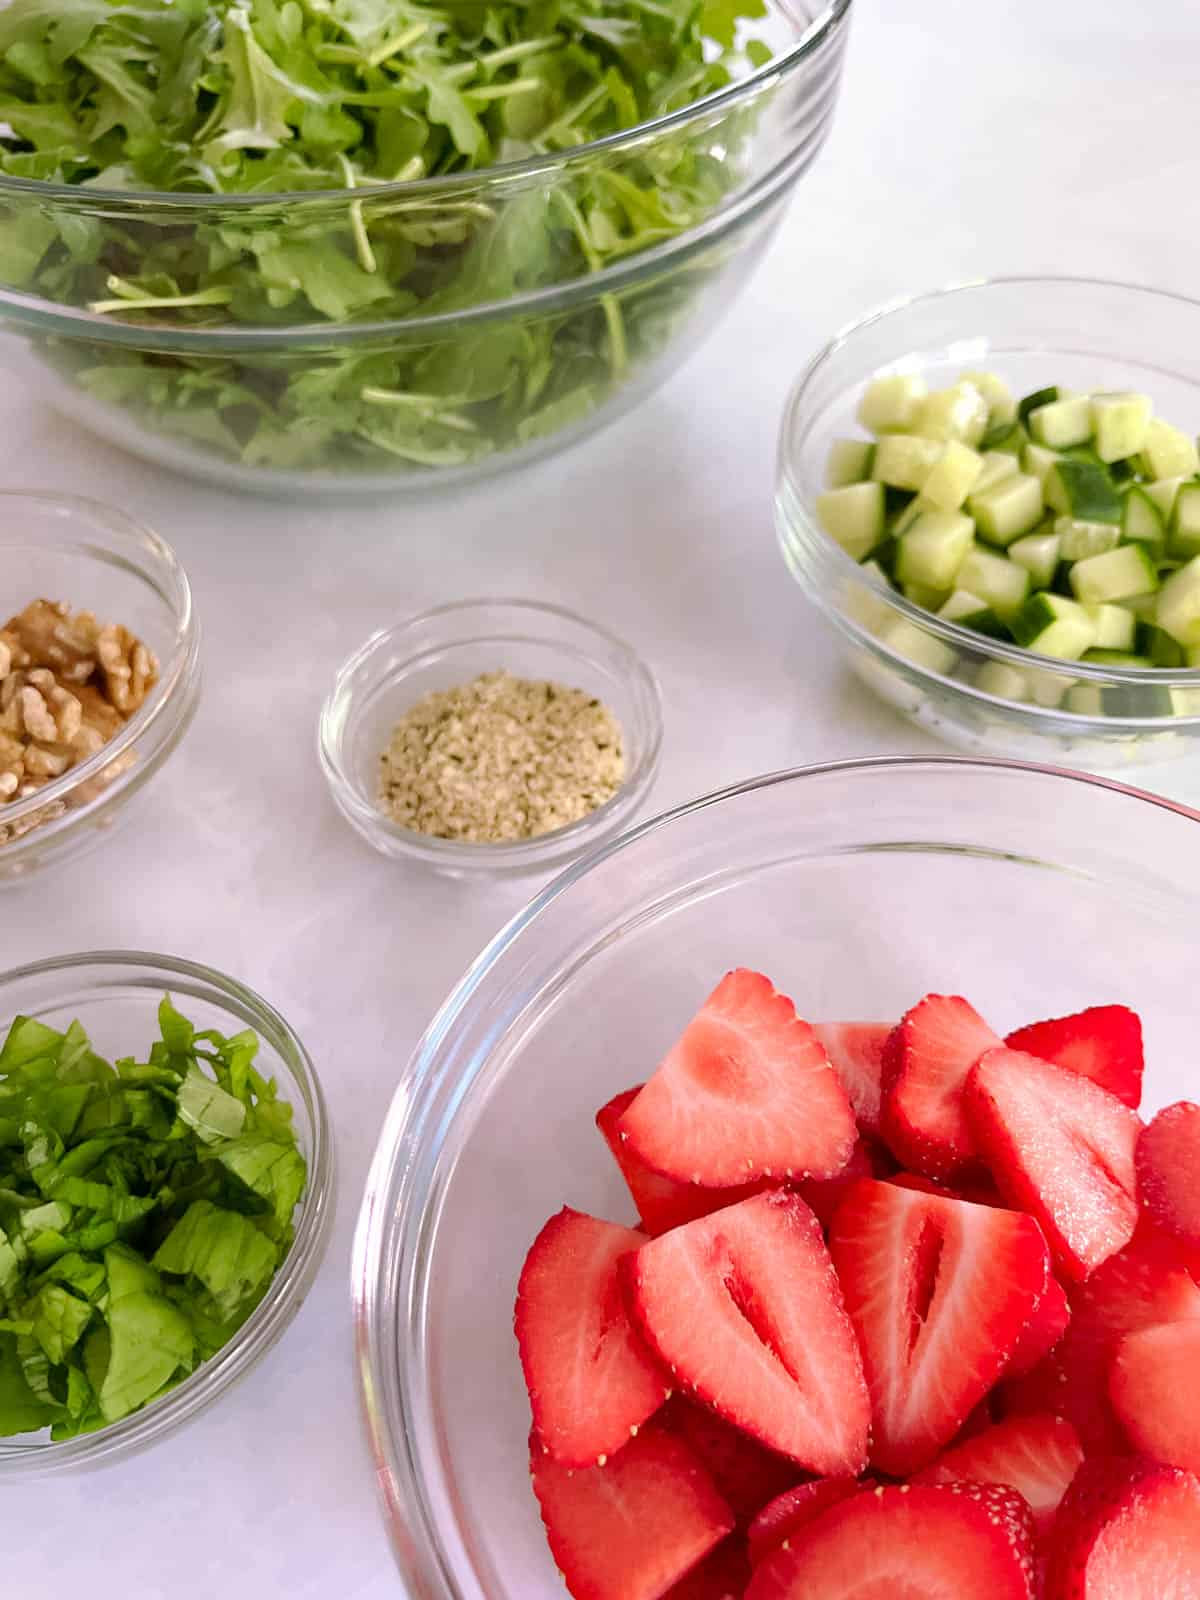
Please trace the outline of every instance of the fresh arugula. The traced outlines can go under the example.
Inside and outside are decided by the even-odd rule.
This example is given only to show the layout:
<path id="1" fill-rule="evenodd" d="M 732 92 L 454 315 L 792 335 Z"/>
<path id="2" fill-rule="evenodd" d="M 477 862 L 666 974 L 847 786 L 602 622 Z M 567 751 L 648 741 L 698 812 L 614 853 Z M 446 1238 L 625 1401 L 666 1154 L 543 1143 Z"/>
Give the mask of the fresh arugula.
<path id="1" fill-rule="evenodd" d="M 193 1027 L 165 997 L 159 1008 L 160 1037 L 143 1063 L 127 1058 L 111 1065 L 96 1054 L 77 1021 L 63 1034 L 27 1016 L 14 1019 L 0 1053 L 0 1436 L 48 1429 L 56 1440 L 88 1432 L 136 1411 L 169 1389 L 227 1343 L 262 1298 L 291 1245 L 293 1213 L 306 1185 L 306 1167 L 291 1126 L 291 1109 L 253 1067 L 258 1041 L 249 1030 L 230 1038 Z"/>
<path id="2" fill-rule="evenodd" d="M 622 131 L 706 97 L 767 56 L 760 39 L 738 45 L 739 23 L 765 15 L 764 0 L 161 0 L 14 0 L 0 11 L 0 171 L 20 178 L 113 189 L 263 198 L 244 212 L 207 208 L 201 221 L 177 211 L 142 220 L 11 194 L 0 206 L 0 276 L 8 285 L 134 323 L 205 329 L 392 321 L 394 337 L 339 348 L 336 332 L 299 350 L 178 357 L 73 340 L 56 357 L 91 395 L 187 441 L 261 467 L 461 466 L 581 420 L 662 347 L 703 282 L 723 264 L 716 259 L 559 313 L 453 328 L 430 344 L 404 337 L 406 317 L 467 311 L 532 289 L 569 282 L 679 236 L 712 214 L 740 178 L 749 113 L 735 110 L 623 154 L 515 180 L 502 202 L 485 182 L 441 195 L 379 187 L 420 177 L 462 177 L 501 162 L 556 153 Z M 341 195 L 279 204 L 271 195 L 341 190 Z"/>

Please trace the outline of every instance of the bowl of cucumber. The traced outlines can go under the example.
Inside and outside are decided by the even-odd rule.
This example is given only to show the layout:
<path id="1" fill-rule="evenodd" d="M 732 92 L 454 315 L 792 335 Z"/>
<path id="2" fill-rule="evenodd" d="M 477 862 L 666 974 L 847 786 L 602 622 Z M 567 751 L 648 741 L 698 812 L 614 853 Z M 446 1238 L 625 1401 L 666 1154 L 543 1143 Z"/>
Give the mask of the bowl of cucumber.
<path id="1" fill-rule="evenodd" d="M 964 284 L 888 306 L 838 334 L 809 365 L 792 392 L 781 431 L 775 519 L 785 560 L 810 599 L 842 635 L 855 673 L 906 716 L 960 749 L 1060 761 L 1092 771 L 1180 757 L 1200 747 L 1200 301 L 1134 285 L 1065 278 L 1012 278 Z"/>

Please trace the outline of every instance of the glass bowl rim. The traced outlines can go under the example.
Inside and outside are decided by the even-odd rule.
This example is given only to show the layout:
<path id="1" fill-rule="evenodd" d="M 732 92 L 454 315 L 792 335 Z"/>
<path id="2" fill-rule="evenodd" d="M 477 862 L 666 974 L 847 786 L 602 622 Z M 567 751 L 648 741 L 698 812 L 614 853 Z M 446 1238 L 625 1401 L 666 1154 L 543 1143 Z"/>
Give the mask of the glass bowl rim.
<path id="1" fill-rule="evenodd" d="M 996 288 L 1085 287 L 1142 295 L 1200 311 L 1200 299 L 1142 283 L 1065 274 L 1015 274 L 954 281 L 933 290 L 893 298 L 840 327 L 805 365 L 789 392 L 780 426 L 777 453 L 777 482 L 787 481 L 795 490 L 801 516 L 822 541 L 841 576 L 854 577 L 900 615 L 952 646 L 1017 666 L 1028 666 L 1105 686 L 1187 688 L 1200 687 L 1200 668 L 1177 669 L 1112 667 L 1051 657 L 962 627 L 916 605 L 895 589 L 885 588 L 826 533 L 811 512 L 793 472 L 792 434 L 810 387 L 831 360 L 866 331 L 900 313 L 968 293 Z M 1046 715 L 1116 731 L 1127 728 L 1185 726 L 1200 720 L 1200 711 L 1192 716 L 1094 717 L 1053 708 Z M 989 704 L 1008 704 L 1000 698 L 918 665 L 920 675 L 942 681 L 957 692 L 968 691 Z M 852 625 L 840 606 L 830 605 L 843 623 Z"/>
<path id="2" fill-rule="evenodd" d="M 655 672 L 625 639 L 571 609 L 551 603 L 506 596 L 470 598 L 433 607 L 372 632 L 339 666 L 320 710 L 317 732 L 319 760 L 337 804 L 349 807 L 357 818 L 416 858 L 441 867 L 508 872 L 534 868 L 547 857 L 558 858 L 586 850 L 590 839 L 597 839 L 616 826 L 645 797 L 659 767 L 663 738 L 662 694 Z M 432 622 L 483 611 L 504 606 L 532 619 L 553 618 L 598 640 L 616 655 L 622 678 L 633 687 L 649 713 L 649 737 L 644 752 L 609 800 L 576 821 L 530 839 L 492 844 L 436 838 L 399 825 L 366 800 L 341 759 L 341 741 L 333 732 L 337 703 L 352 697 L 348 686 L 355 672 L 385 643 Z M 454 641 L 459 647 L 478 642 L 479 634 Z M 557 650 L 558 641 L 537 641 Z M 405 666 L 420 658 L 412 655 Z"/>
<path id="3" fill-rule="evenodd" d="M 402 1576 L 421 1600 L 462 1600 L 462 1589 L 443 1566 L 440 1541 L 433 1535 L 422 1475 L 410 1436 L 395 1437 L 379 1400 L 380 1388 L 391 1386 L 379 1330 L 398 1326 L 404 1306 L 383 1306 L 384 1269 L 416 1224 L 411 1136 L 426 1136 L 431 1097 L 445 1071 L 438 1058 L 489 972 L 532 923 L 594 868 L 629 847 L 683 819 L 757 791 L 836 773 L 963 770 L 1010 772 L 1068 782 L 1121 795 L 1200 824 L 1200 810 L 1113 779 L 1050 764 L 995 757 L 951 755 L 884 755 L 848 758 L 773 771 L 700 796 L 634 826 L 564 869 L 486 944 L 441 1005 L 412 1050 L 400 1074 L 371 1159 L 353 1237 L 350 1282 L 360 1406 L 393 1552 Z M 442 1143 L 482 1069 L 478 1060 L 468 1064 L 454 1084 L 453 1106 L 439 1121 L 434 1137 Z M 431 1253 L 424 1237 L 406 1255 L 419 1279 L 426 1271 Z"/>
<path id="4" fill-rule="evenodd" d="M 141 545 L 164 569 L 177 590 L 177 596 L 165 596 L 153 581 L 151 585 L 174 615 L 178 637 L 168 660 L 159 664 L 159 678 L 147 699 L 110 740 L 91 756 L 25 798 L 0 803 L 0 823 L 15 822 L 68 795 L 106 769 L 170 712 L 175 713 L 187 710 L 186 689 L 198 666 L 199 635 L 190 583 L 185 568 L 171 545 L 152 528 L 124 511 L 92 497 L 38 490 L 0 489 L 0 514 L 27 502 L 65 512 L 67 525 L 83 531 L 79 518 L 100 524 L 106 532 Z M 74 812 L 48 823 L 45 828 L 63 827 L 76 819 Z M 79 551 L 80 562 L 92 562 L 103 558 Z M 146 575 L 139 570 L 136 575 L 145 583 Z M 38 829 L 40 838 L 47 829 Z"/>
<path id="5" fill-rule="evenodd" d="M 305 1045 L 280 1012 L 251 987 L 205 964 L 149 951 L 116 949 L 83 951 L 43 959 L 0 971 L 0 1001 L 14 984 L 55 974 L 84 973 L 93 968 L 116 967 L 151 978 L 175 976 L 216 992 L 212 1004 L 231 1002 L 256 1019 L 255 1030 L 278 1034 L 293 1055 L 284 1063 L 305 1092 L 310 1115 L 312 1147 L 308 1160 L 309 1174 L 293 1242 L 262 1300 L 231 1340 L 161 1399 L 97 1431 L 69 1440 L 36 1444 L 0 1441 L 0 1481 L 6 1476 L 31 1478 L 67 1468 L 89 1465 L 151 1443 L 196 1415 L 229 1389 L 254 1366 L 286 1328 L 293 1311 L 306 1296 L 323 1255 L 333 1214 L 335 1161 L 329 1113 L 318 1073 Z"/>

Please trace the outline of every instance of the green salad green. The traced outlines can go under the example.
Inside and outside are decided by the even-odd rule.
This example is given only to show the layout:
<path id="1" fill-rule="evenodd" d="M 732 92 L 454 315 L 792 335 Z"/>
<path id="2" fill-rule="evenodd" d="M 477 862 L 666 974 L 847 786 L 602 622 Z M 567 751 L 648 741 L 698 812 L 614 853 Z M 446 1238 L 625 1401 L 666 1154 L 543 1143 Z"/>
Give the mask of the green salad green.
<path id="1" fill-rule="evenodd" d="M 248 1030 L 229 1038 L 211 1030 L 197 1031 L 165 997 L 159 1009 L 160 1034 L 145 1061 L 124 1058 L 111 1065 L 94 1052 L 78 1021 L 60 1033 L 29 1017 L 16 1018 L 0 1051 L 0 1436 L 48 1429 L 56 1441 L 92 1431 L 132 1413 L 164 1393 L 228 1343 L 265 1294 L 292 1242 L 293 1213 L 306 1185 L 306 1166 L 292 1130 L 292 1110 L 253 1066 L 259 1040 Z"/>
<path id="2" fill-rule="evenodd" d="M 187 328 L 280 327 L 459 313 L 527 290 L 571 281 L 678 236 L 709 216 L 740 178 L 748 122 L 745 110 L 560 174 L 554 155 L 691 104 L 770 56 L 762 40 L 734 41 L 740 19 L 765 15 L 764 0 L 288 0 L 15 0 L 0 11 L 0 172 L 21 178 L 111 189 L 212 195 L 215 205 L 198 217 L 176 211 L 141 219 L 11 195 L 0 207 L 0 281 L 117 319 Z M 65 360 L 97 399 L 132 408 L 160 428 L 254 465 L 280 468 L 369 462 L 456 467 L 587 416 L 640 358 L 655 354 L 714 261 L 560 314 L 466 326 L 420 344 L 396 338 L 345 347 L 314 341 L 305 349 L 182 355 L 73 342 Z M 527 156 L 547 157 L 547 167 L 512 183 L 503 200 L 480 185 L 379 194 L 379 185 L 430 177 L 454 178 Z M 270 196 L 337 189 L 354 196 L 279 203 Z M 227 196 L 261 197 L 262 206 L 219 210 Z"/>

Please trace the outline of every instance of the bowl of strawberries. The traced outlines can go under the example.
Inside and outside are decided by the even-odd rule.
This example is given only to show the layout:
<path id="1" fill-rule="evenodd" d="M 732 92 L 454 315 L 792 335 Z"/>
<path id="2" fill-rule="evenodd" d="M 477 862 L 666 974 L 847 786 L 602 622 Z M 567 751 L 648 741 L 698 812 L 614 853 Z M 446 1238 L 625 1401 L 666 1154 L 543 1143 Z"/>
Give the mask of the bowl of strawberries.
<path id="1" fill-rule="evenodd" d="M 891 758 L 780 774 L 701 800 L 637 829 L 564 874 L 491 944 L 443 1008 L 405 1074 L 376 1153 L 355 1247 L 356 1323 L 366 1414 L 390 1531 L 408 1591 L 422 1600 L 1081 1600 L 1200 1598 L 1200 1133 L 1189 951 L 1200 880 L 1200 815 L 1117 784 L 1020 763 Z"/>

